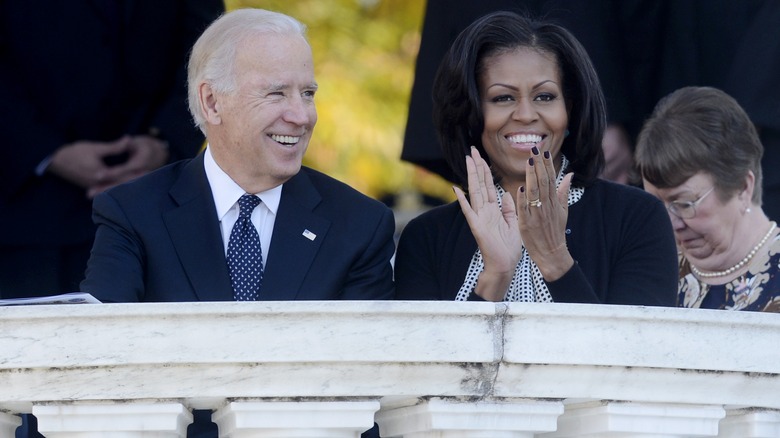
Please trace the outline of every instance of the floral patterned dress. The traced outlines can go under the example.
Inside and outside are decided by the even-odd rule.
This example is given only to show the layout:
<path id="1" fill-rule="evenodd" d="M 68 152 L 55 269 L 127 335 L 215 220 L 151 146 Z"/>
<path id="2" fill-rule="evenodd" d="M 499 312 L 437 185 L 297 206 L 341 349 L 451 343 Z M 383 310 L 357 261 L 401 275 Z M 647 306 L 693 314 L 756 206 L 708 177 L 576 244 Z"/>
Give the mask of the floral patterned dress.
<path id="1" fill-rule="evenodd" d="M 680 255 L 680 276 L 678 295 L 678 307 L 774 312 L 780 313 L 780 235 L 776 235 L 768 244 L 767 250 L 759 252 L 750 263 L 748 271 L 739 277 L 723 285 L 711 285 L 700 281 L 690 270 L 690 264 L 684 256 Z"/>

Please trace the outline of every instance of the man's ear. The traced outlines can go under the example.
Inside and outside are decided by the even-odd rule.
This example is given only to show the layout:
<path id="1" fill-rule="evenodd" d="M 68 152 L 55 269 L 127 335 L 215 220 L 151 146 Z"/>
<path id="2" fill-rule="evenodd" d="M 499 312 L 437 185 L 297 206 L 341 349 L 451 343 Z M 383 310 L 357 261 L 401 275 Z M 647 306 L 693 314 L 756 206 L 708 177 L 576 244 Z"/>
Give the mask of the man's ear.
<path id="1" fill-rule="evenodd" d="M 220 124 L 221 122 L 220 106 L 217 99 L 217 96 L 210 84 L 204 82 L 199 85 L 198 92 L 200 107 L 201 112 L 204 118 L 209 124 L 216 125 Z"/>

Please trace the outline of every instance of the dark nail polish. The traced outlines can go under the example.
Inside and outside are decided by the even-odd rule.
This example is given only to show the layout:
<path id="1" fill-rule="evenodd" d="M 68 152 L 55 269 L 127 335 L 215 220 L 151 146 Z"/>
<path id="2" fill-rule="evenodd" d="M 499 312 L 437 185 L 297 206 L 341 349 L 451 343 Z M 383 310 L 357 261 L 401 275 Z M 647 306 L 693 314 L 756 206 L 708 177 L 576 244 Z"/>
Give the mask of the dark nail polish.
<path id="1" fill-rule="evenodd" d="M 525 192 L 525 190 L 524 186 L 520 186 L 520 192 L 523 193 Z"/>
<path id="2" fill-rule="evenodd" d="M 530 166 L 533 166 L 534 164 L 534 160 L 532 156 L 531 158 L 529 158 L 528 162 Z"/>
<path id="3" fill-rule="evenodd" d="M 544 151 L 544 155 L 543 153 L 545 159 L 549 159 L 550 158 L 550 154 L 549 151 Z"/>
<path id="4" fill-rule="evenodd" d="M 531 150 L 534 155 L 539 155 L 539 151 L 537 147 L 535 146 L 533 146 Z"/>

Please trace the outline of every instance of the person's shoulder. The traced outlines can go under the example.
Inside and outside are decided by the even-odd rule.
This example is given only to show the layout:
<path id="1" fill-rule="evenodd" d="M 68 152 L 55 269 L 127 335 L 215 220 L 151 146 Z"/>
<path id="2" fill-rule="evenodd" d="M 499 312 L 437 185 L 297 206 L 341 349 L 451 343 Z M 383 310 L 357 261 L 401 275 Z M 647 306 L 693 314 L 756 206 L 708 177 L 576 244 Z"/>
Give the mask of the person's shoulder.
<path id="1" fill-rule="evenodd" d="M 448 222 L 459 216 L 465 218 L 461 213 L 460 205 L 456 202 L 449 202 L 451 203 L 433 207 L 425 211 L 413 219 L 413 221 L 426 222 Z"/>
<path id="2" fill-rule="evenodd" d="M 144 175 L 109 189 L 106 193 L 115 198 L 120 199 L 128 198 L 131 199 L 147 199 L 155 193 L 167 194 L 169 189 L 178 179 L 182 173 L 193 160 L 189 159 L 184 159 L 161 167 Z"/>
<path id="3" fill-rule="evenodd" d="M 317 170 L 303 166 L 301 172 L 311 183 L 317 190 L 326 202 L 336 202 L 342 204 L 349 204 L 359 206 L 362 208 L 375 208 L 385 210 L 389 210 L 388 206 L 378 200 L 367 195 L 354 188 L 348 184 Z"/>
<path id="4" fill-rule="evenodd" d="M 644 196 L 640 194 L 648 194 L 642 189 L 632 185 L 620 183 L 608 180 L 597 178 L 593 182 L 593 184 L 587 188 L 610 194 L 618 194 L 628 196 L 637 195 Z"/>
<path id="5" fill-rule="evenodd" d="M 641 188 L 605 180 L 597 179 L 591 185 L 587 187 L 580 201 L 570 207 L 570 216 L 579 220 L 587 220 L 595 211 L 599 211 L 604 221 L 613 224 L 617 222 L 631 224 L 644 223 L 649 220 L 654 221 L 667 220 L 665 207 L 659 199 Z"/>
<path id="6" fill-rule="evenodd" d="M 585 193 L 595 197 L 603 198 L 608 202 L 614 202 L 660 204 L 660 200 L 641 188 L 634 186 L 601 179 L 596 179 L 593 184 L 586 188 Z"/>
<path id="7" fill-rule="evenodd" d="M 466 222 L 461 210 L 460 206 L 457 201 L 434 207 L 421 213 L 410 220 L 403 229 L 416 230 L 429 230 L 426 232 L 431 232 L 435 229 L 446 233 L 451 230 L 465 225 Z"/>

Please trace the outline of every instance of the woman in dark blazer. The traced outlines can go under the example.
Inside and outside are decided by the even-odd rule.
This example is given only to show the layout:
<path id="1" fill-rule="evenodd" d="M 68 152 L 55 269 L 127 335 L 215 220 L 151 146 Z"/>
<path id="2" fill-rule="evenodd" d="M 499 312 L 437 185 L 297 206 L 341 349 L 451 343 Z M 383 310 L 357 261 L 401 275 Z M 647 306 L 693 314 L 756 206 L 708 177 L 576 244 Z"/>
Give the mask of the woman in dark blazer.
<path id="1" fill-rule="evenodd" d="M 395 261 L 396 299 L 517 301 L 602 303 L 674 306 L 677 272 L 675 242 L 664 205 L 639 189 L 597 179 L 603 163 L 601 144 L 606 122 L 605 104 L 597 75 L 584 49 L 568 31 L 554 24 L 533 21 L 511 12 L 494 12 L 477 20 L 460 34 L 441 63 L 434 85 L 434 123 L 448 163 L 462 188 L 454 188 L 459 201 L 430 211 L 411 221 L 402 233 Z"/>

